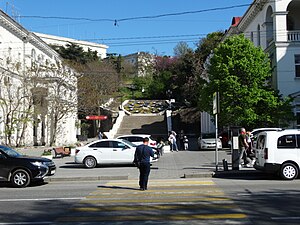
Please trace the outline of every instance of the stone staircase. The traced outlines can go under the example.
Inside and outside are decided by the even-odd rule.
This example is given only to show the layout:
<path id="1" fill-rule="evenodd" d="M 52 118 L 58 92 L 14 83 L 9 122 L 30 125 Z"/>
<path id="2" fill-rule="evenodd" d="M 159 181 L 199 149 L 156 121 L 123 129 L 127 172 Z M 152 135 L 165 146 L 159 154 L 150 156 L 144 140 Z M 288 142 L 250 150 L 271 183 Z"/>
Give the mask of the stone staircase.
<path id="1" fill-rule="evenodd" d="M 164 115 L 125 115 L 123 119 L 119 128 L 115 136 L 116 137 L 121 135 L 136 134 L 149 134 L 153 136 L 154 138 L 161 137 L 167 137 L 167 124 Z"/>

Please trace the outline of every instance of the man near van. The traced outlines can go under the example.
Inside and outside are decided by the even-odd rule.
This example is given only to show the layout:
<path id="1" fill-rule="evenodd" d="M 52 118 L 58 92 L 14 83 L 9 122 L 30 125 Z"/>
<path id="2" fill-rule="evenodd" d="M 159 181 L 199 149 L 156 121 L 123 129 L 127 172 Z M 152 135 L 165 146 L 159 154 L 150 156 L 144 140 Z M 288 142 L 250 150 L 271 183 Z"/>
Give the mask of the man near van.
<path id="1" fill-rule="evenodd" d="M 139 181 L 140 190 L 144 191 L 147 190 L 148 180 L 148 179 L 150 172 L 150 157 L 154 157 L 154 153 L 151 147 L 148 146 L 149 140 L 148 136 L 143 139 L 143 144 L 140 145 L 136 147 L 136 149 L 134 157 L 134 162 L 137 162 L 138 166 L 140 172 Z"/>
<path id="2" fill-rule="evenodd" d="M 240 134 L 238 138 L 239 148 L 239 162 L 240 166 L 244 163 L 246 162 L 242 162 L 244 158 L 244 154 L 246 154 L 246 150 L 249 146 L 247 142 L 246 132 L 245 128 L 241 128 L 240 130 Z"/>

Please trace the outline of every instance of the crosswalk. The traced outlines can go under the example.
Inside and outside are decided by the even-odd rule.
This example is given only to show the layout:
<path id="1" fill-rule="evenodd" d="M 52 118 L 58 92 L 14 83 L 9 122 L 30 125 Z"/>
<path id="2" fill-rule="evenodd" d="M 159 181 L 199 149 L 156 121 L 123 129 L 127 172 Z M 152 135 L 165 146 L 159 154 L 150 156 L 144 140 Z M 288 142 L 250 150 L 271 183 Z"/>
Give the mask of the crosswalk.
<path id="1" fill-rule="evenodd" d="M 109 182 L 104 185 L 99 185 L 96 190 L 92 192 L 82 200 L 73 206 L 67 214 L 57 219 L 57 223 L 84 224 L 181 224 L 219 224 L 249 224 L 247 217 L 241 210 L 231 199 L 225 196 L 224 192 L 219 188 L 215 184 L 212 180 L 174 179 L 176 180 L 150 180 L 149 185 L 149 190 L 145 191 L 141 191 L 137 188 L 138 181 L 134 180 L 118 181 L 113 181 Z"/>

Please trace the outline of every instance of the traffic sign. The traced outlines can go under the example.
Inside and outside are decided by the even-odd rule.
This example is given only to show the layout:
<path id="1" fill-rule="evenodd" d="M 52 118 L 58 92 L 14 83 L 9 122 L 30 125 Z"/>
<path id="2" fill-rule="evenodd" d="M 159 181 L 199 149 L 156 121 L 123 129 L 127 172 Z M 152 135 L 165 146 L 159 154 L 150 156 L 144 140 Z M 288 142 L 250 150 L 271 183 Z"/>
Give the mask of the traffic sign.
<path id="1" fill-rule="evenodd" d="M 89 120 L 106 120 L 107 118 L 107 116 L 101 115 L 100 116 L 94 115 L 93 115 L 86 116 L 86 119 Z"/>

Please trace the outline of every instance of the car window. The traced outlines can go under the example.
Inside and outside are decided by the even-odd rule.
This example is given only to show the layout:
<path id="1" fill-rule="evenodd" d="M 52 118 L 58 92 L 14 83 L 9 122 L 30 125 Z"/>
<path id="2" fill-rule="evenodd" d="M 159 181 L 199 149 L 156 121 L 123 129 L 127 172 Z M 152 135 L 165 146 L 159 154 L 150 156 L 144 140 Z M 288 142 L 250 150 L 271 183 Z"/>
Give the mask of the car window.
<path id="1" fill-rule="evenodd" d="M 94 148 L 109 148 L 110 146 L 109 145 L 109 141 L 100 141 L 98 142 L 97 142 L 89 146 L 89 147 Z"/>
<path id="2" fill-rule="evenodd" d="M 126 141 L 127 140 L 131 142 L 136 142 L 136 137 L 127 137 Z"/>
<path id="3" fill-rule="evenodd" d="M 280 148 L 296 148 L 296 139 L 295 135 L 286 135 L 279 137 L 277 143 L 277 147 Z"/>
<path id="4" fill-rule="evenodd" d="M 264 135 L 260 135 L 258 139 L 257 138 L 256 146 L 254 146 L 258 149 L 263 149 L 265 146 L 265 136 Z"/>
<path id="5" fill-rule="evenodd" d="M 213 133 L 204 133 L 206 134 L 202 134 L 202 139 L 211 139 L 216 137 L 217 136 Z"/>
<path id="6" fill-rule="evenodd" d="M 300 135 L 297 135 L 297 147 L 300 148 Z"/>
<path id="7" fill-rule="evenodd" d="M 6 146 L 1 146 L 1 148 L 0 146 L 1 150 L 9 156 L 12 157 L 17 157 L 21 156 L 21 154 L 14 150 Z"/>
<path id="8" fill-rule="evenodd" d="M 127 147 L 124 143 L 116 141 L 112 141 L 112 144 L 113 148 L 122 148 L 123 149 Z"/>

